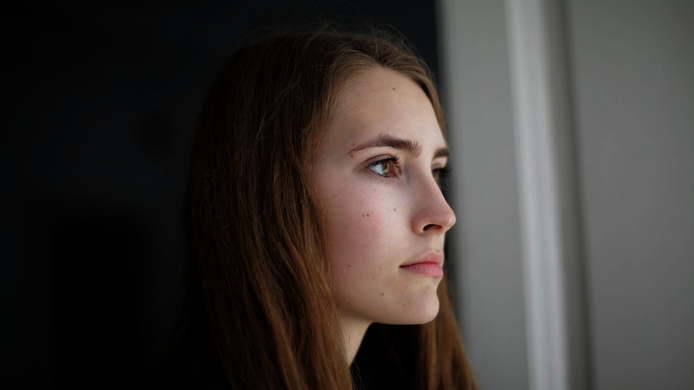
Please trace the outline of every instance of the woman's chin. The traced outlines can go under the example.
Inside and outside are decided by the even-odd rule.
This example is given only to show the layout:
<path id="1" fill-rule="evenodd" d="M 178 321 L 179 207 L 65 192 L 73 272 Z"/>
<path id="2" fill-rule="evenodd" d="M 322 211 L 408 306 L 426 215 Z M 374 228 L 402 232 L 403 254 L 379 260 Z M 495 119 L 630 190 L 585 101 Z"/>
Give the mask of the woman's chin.
<path id="1" fill-rule="evenodd" d="M 439 301 L 437 296 L 435 295 L 428 297 L 421 297 L 415 300 L 409 300 L 403 303 L 402 307 L 398 307 L 396 311 L 390 314 L 387 322 L 379 321 L 378 322 L 401 325 L 408 325 L 425 324 L 430 322 L 435 319 L 439 311 Z"/>

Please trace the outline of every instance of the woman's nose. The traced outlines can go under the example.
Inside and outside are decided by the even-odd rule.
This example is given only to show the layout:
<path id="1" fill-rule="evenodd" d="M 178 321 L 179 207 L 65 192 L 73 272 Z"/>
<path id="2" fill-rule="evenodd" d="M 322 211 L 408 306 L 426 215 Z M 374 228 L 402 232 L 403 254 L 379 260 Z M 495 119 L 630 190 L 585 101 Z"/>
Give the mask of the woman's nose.
<path id="1" fill-rule="evenodd" d="M 455 214 L 448 204 L 444 197 L 438 184 L 433 178 L 421 182 L 415 190 L 418 195 L 413 197 L 414 207 L 416 211 L 413 217 L 412 224 L 413 231 L 417 234 L 428 233 L 437 233 L 442 234 L 449 230 L 456 222 L 456 218 Z"/>

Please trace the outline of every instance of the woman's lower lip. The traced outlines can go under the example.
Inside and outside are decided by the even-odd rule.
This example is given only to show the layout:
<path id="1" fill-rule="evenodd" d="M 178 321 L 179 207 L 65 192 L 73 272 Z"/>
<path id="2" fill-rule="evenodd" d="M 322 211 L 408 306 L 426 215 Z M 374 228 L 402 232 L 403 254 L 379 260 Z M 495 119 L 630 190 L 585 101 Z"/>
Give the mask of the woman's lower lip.
<path id="1" fill-rule="evenodd" d="M 438 278 L 443 278 L 443 272 L 442 268 L 438 265 L 434 263 L 419 263 L 415 264 L 399 267 L 405 271 L 414 273 L 419 274 L 425 276 L 432 276 Z"/>

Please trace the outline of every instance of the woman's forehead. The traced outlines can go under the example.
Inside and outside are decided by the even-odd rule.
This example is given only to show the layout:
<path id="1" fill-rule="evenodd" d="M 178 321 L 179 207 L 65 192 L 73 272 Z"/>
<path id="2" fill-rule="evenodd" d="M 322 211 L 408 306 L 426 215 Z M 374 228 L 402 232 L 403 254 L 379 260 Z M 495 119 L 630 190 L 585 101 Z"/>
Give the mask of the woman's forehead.
<path id="1" fill-rule="evenodd" d="M 437 147 L 446 144 L 430 101 L 422 89 L 408 77 L 392 70 L 378 67 L 362 72 L 353 77 L 336 99 L 336 108 L 332 114 L 328 131 L 326 135 L 326 146 L 343 148 L 380 136 L 387 136 L 399 138 L 410 139 L 423 145 L 432 144 Z"/>

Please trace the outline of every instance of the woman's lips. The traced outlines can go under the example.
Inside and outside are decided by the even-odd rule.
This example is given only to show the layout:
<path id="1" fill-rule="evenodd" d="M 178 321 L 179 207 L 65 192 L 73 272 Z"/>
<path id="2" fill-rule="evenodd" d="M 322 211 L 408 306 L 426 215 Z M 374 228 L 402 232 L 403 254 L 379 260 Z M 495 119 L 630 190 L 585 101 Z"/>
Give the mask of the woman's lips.
<path id="1" fill-rule="evenodd" d="M 434 262 L 422 262 L 399 267 L 404 271 L 425 276 L 431 276 L 437 278 L 443 278 L 443 270 L 439 264 Z"/>
<path id="2" fill-rule="evenodd" d="M 431 276 L 439 279 L 443 277 L 443 270 L 442 268 L 444 260 L 442 251 L 430 250 L 410 261 L 400 266 L 401 270 L 408 272 L 424 276 Z"/>

